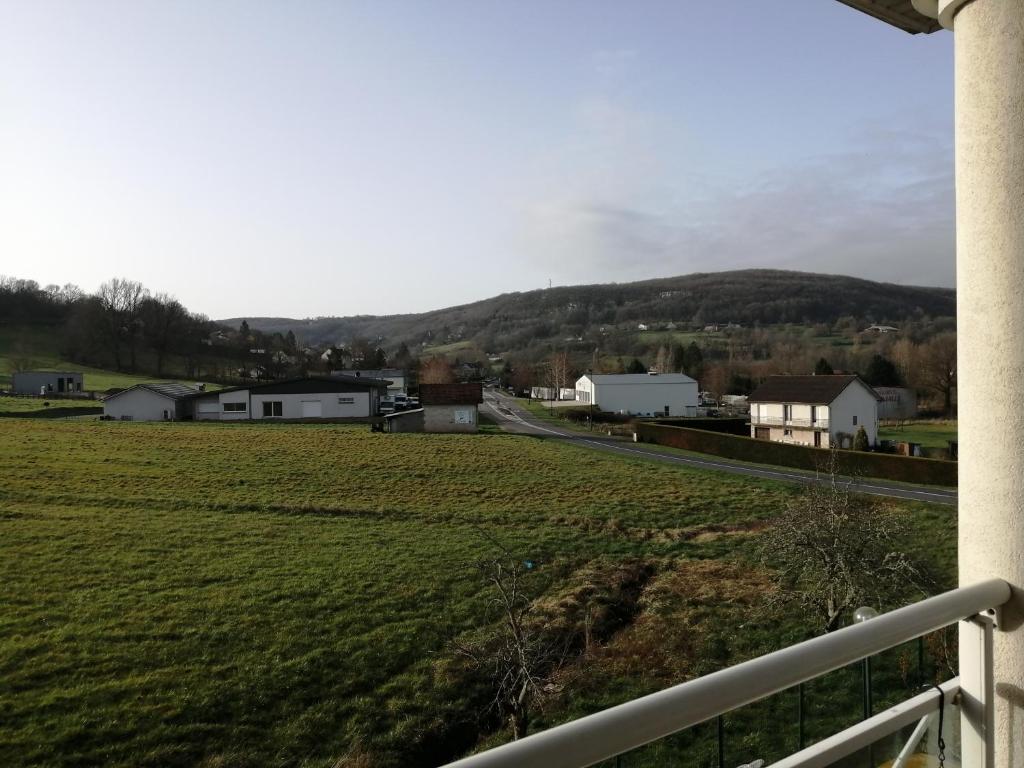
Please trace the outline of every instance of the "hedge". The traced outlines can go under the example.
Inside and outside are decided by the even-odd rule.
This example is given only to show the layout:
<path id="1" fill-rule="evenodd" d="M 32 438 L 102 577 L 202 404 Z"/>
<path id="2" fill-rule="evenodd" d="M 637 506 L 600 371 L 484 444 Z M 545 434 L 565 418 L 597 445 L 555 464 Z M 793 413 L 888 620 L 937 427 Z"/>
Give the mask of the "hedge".
<path id="1" fill-rule="evenodd" d="M 665 426 L 677 426 L 719 433 L 736 435 L 749 436 L 749 420 L 744 418 L 709 418 L 665 419 L 659 419 L 652 423 Z"/>
<path id="2" fill-rule="evenodd" d="M 53 407 L 31 411 L 22 411 L 0 412 L 0 417 L 27 418 L 66 418 L 93 415 L 101 415 L 103 412 L 103 406 L 82 406 L 78 407 Z"/>
<path id="3" fill-rule="evenodd" d="M 638 439 L 647 442 L 749 462 L 776 465 L 815 471 L 825 465 L 829 451 L 825 449 L 781 443 L 696 429 L 642 422 L 637 422 L 636 429 Z M 839 472 L 910 483 L 953 487 L 957 486 L 958 466 L 955 462 L 868 452 L 838 451 Z"/>

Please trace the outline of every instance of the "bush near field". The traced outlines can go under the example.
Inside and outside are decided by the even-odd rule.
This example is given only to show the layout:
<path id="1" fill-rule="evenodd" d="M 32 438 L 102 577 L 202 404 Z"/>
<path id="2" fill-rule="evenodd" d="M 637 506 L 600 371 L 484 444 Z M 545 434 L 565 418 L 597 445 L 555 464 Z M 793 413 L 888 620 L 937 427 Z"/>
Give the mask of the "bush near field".
<path id="1" fill-rule="evenodd" d="M 815 471 L 824 464 L 828 449 L 794 445 L 694 429 L 643 422 L 638 422 L 635 428 L 640 440 L 677 448 L 751 462 L 777 465 Z M 844 473 L 919 484 L 946 486 L 956 486 L 958 480 L 957 463 L 940 460 L 863 452 L 841 451 L 840 456 L 840 471 Z"/>

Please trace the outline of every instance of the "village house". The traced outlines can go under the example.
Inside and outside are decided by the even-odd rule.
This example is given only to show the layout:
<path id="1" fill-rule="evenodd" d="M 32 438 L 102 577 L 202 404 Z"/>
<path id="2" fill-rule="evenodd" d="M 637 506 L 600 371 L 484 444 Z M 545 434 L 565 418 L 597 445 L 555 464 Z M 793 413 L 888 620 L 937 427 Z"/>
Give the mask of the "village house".
<path id="1" fill-rule="evenodd" d="M 254 420 L 308 420 L 312 419 L 365 421 L 374 419 L 380 415 L 380 402 L 388 382 L 375 379 L 348 377 L 313 377 L 271 382 L 229 388 L 207 392 L 199 388 L 181 384 L 148 383 L 140 384 L 104 398 L 104 416 L 110 419 L 140 421 L 216 420 L 221 421 Z"/>
<path id="2" fill-rule="evenodd" d="M 194 419 L 199 420 L 305 420 L 309 419 L 362 420 L 378 416 L 380 412 L 380 401 L 388 386 L 388 382 L 372 378 L 335 375 L 330 377 L 311 377 L 236 387 L 194 395 Z"/>
<path id="3" fill-rule="evenodd" d="M 770 377 L 749 397 L 751 438 L 826 448 L 833 447 L 851 448 L 857 431 L 863 426 L 870 445 L 877 443 L 879 395 L 856 375 L 780 375 Z"/>
<path id="4" fill-rule="evenodd" d="M 192 398 L 201 392 L 198 388 L 178 383 L 142 383 L 108 396 L 103 400 L 104 418 L 108 419 L 130 421 L 178 421 L 192 418 Z"/>
<path id="5" fill-rule="evenodd" d="M 665 374 L 653 372 L 634 374 L 586 374 L 576 381 L 576 402 L 583 405 L 592 405 L 601 411 L 640 416 L 696 416 L 698 403 L 698 386 L 696 380 L 684 374 Z"/>

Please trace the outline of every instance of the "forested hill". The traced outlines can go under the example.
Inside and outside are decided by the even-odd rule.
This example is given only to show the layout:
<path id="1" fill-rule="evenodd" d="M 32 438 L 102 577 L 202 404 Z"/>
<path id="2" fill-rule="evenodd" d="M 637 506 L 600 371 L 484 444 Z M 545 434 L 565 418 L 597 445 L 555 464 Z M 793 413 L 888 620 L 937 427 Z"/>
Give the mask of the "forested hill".
<path id="1" fill-rule="evenodd" d="M 700 327 L 706 324 L 776 325 L 785 323 L 830 324 L 844 317 L 855 317 L 859 322 L 899 325 L 913 319 L 955 317 L 955 290 L 898 285 L 842 276 L 775 270 L 744 270 L 713 273 L 703 273 L 631 283 L 572 286 L 506 294 L 474 303 L 417 314 L 382 316 L 333 317 L 299 320 L 280 318 L 245 318 L 253 329 L 285 333 L 290 330 L 310 344 L 344 343 L 354 338 L 379 339 L 389 347 L 403 343 L 436 345 L 472 339 L 483 349 L 507 351 L 524 347 L 538 338 L 585 335 L 601 326 L 674 322 L 681 327 Z M 221 321 L 237 327 L 242 317 Z"/>

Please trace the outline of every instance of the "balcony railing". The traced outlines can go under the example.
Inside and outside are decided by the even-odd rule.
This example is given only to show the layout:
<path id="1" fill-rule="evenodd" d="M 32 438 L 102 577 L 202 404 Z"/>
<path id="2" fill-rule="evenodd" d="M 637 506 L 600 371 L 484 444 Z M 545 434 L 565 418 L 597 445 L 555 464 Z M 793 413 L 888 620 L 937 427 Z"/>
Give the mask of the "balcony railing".
<path id="1" fill-rule="evenodd" d="M 751 421 L 756 426 L 788 426 L 821 429 L 828 429 L 829 425 L 829 419 L 791 418 L 785 419 L 781 417 L 768 417 L 752 416 Z"/>
<path id="2" fill-rule="evenodd" d="M 449 768 L 509 768 L 525 766 L 552 768 L 584 768 L 634 749 L 954 623 L 963 622 L 962 638 L 971 638 L 961 651 L 961 676 L 942 684 L 943 697 L 934 688 L 776 763 L 776 767 L 793 768 L 827 766 L 918 720 L 917 737 L 903 749 L 908 753 L 916 744 L 942 699 L 949 702 L 956 693 L 964 691 L 961 731 L 962 764 L 992 766 L 993 700 L 991 658 L 996 609 L 1010 598 L 1010 586 L 1003 580 L 993 579 L 936 596 L 878 617 L 617 706 L 450 764 Z"/>

